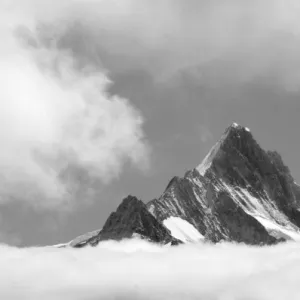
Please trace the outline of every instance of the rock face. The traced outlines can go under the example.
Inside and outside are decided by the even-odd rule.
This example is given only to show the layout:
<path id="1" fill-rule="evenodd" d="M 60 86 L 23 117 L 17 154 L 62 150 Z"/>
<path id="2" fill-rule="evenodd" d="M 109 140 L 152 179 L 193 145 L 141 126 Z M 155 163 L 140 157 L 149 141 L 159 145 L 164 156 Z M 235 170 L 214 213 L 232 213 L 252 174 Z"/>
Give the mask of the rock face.
<path id="1" fill-rule="evenodd" d="M 300 240 L 300 187 L 293 179 L 288 168 L 284 164 L 279 154 L 275 151 L 264 151 L 254 139 L 249 129 L 234 123 L 226 129 L 220 139 L 207 155 L 200 165 L 186 173 L 182 178 L 174 177 L 170 182 L 161 196 L 145 204 L 131 196 L 123 200 L 117 211 L 111 214 L 101 231 L 79 244 L 84 245 L 88 244 L 95 245 L 100 241 L 110 239 L 118 240 L 131 237 L 135 234 L 152 241 L 165 244 L 169 243 L 176 244 L 180 242 L 195 242 L 201 240 L 207 240 L 213 242 L 218 242 L 222 240 L 240 242 L 251 244 L 273 244 L 287 240 Z M 72 247 L 80 245 L 73 242 Z"/>
<path id="2" fill-rule="evenodd" d="M 138 237 L 155 243 L 176 245 L 182 243 L 181 241 L 172 236 L 170 231 L 151 214 L 147 209 L 146 205 L 140 200 L 133 196 L 129 196 L 124 199 L 115 212 L 111 213 L 109 217 L 101 230 L 93 232 L 95 235 L 88 236 L 84 239 L 78 240 L 78 243 L 74 242 L 76 239 L 71 242 L 70 246 L 77 247 L 82 247 L 86 245 L 96 246 L 100 241 L 109 240 L 119 240 L 126 238 Z"/>
<path id="3" fill-rule="evenodd" d="M 160 198 L 150 201 L 147 205 L 150 212 L 162 222 L 169 217 L 179 217 L 189 222 L 207 239 L 216 242 L 223 240 L 242 242 L 249 244 L 270 244 L 289 239 L 299 239 L 299 187 L 294 181 L 288 169 L 283 163 L 280 155 L 276 152 L 266 152 L 255 141 L 249 129 L 233 123 L 225 132 L 219 141 L 211 150 L 199 166 L 185 174 L 183 178 L 174 177 Z"/>

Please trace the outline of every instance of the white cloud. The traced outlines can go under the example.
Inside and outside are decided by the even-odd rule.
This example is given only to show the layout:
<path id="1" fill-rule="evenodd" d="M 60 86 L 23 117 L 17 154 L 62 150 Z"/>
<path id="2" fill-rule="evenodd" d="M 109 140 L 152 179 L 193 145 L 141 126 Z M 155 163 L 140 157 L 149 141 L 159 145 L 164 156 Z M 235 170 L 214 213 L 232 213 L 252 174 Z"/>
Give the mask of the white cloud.
<path id="1" fill-rule="evenodd" d="M 148 169 L 149 147 L 142 131 L 143 119 L 140 112 L 126 99 L 110 96 L 105 92 L 110 83 L 104 71 L 89 64 L 79 70 L 76 66 L 76 57 L 72 51 L 59 49 L 56 44 L 57 40 L 53 37 L 52 43 L 46 47 L 41 40 L 44 36 L 38 36 L 36 29 L 41 18 L 52 26 L 65 11 L 61 1 L 53 3 L 43 1 L 43 8 L 35 1 L 15 1 L 9 2 L 0 0 L 0 29 L 1 36 L 0 59 L 0 178 L 0 202 L 4 203 L 13 200 L 21 200 L 40 208 L 56 208 L 69 203 L 71 198 L 76 196 L 71 192 L 82 183 L 75 179 L 74 169 L 79 173 L 85 173 L 89 180 L 98 180 L 105 184 L 117 177 L 122 171 L 124 163 L 128 161 L 141 170 Z M 24 38 L 29 38 L 26 43 Z"/>
<path id="2" fill-rule="evenodd" d="M 149 162 L 149 149 L 142 130 L 143 118 L 128 100 L 119 98 L 110 98 L 106 92 L 109 82 L 102 64 L 119 71 L 126 71 L 137 68 L 144 68 L 151 73 L 156 81 L 173 78 L 182 72 L 187 72 L 201 83 L 214 86 L 230 82 L 236 85 L 262 75 L 291 91 L 298 90 L 300 61 L 298 55 L 300 48 L 299 14 L 300 6 L 296 0 L 253 0 L 200 1 L 170 0 L 155 1 L 149 0 L 125 0 L 121 1 L 103 0 L 14 0 L 8 1 L 0 0 L 0 30 L 1 36 L 0 59 L 0 137 L 1 141 L 0 162 L 0 201 L 4 202 L 13 199 L 25 199 L 39 207 L 58 207 L 70 200 L 66 195 L 81 187 L 79 176 L 84 177 L 87 182 L 99 181 L 105 184 L 120 174 L 125 162 L 129 161 L 139 168 L 146 169 Z M 87 183 L 80 198 L 86 198 L 94 192 Z M 210 136 L 203 134 L 202 139 L 207 140 Z"/>
<path id="3" fill-rule="evenodd" d="M 62 299 L 66 300 L 89 299 L 195 299 L 241 300 L 248 299 L 255 300 L 298 299 L 299 294 L 300 256 L 300 245 L 296 243 L 288 243 L 272 247 L 250 247 L 242 245 L 226 244 L 213 245 L 203 244 L 164 248 L 137 240 L 120 242 L 105 242 L 94 248 L 72 249 L 37 248 L 18 249 L 2 245 L 0 249 L 0 265 L 2 271 L 0 277 L 0 293 L 1 299 Z"/>

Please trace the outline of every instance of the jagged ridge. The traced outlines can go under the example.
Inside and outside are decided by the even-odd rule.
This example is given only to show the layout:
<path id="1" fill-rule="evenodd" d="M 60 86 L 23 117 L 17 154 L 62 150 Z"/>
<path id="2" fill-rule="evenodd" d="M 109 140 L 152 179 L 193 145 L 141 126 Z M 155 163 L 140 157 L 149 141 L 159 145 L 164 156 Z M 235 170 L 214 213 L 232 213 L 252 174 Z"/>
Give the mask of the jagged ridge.
<path id="1" fill-rule="evenodd" d="M 129 196 L 124 199 L 115 212 L 111 213 L 104 225 L 102 229 L 98 231 L 98 233 L 89 237 L 79 240 L 79 243 L 73 243 L 72 247 L 82 247 L 88 245 L 95 246 L 100 242 L 106 240 L 120 240 L 126 238 L 138 237 L 155 243 L 176 245 L 181 243 L 181 241 L 173 237 L 170 231 L 153 216 L 147 209 L 146 205 L 140 200 L 133 196 Z"/>
<path id="2" fill-rule="evenodd" d="M 100 241 L 110 239 L 118 240 L 138 235 L 151 241 L 165 244 L 169 243 L 176 244 L 182 242 L 195 242 L 201 240 L 216 242 L 223 240 L 241 242 L 249 244 L 272 244 L 291 239 L 295 240 L 300 239 L 300 213 L 299 208 L 300 186 L 295 183 L 288 168 L 284 164 L 280 155 L 275 151 L 264 151 L 254 139 L 249 129 L 234 123 L 225 130 L 221 138 L 211 150 L 199 166 L 189 171 L 181 178 L 176 176 L 170 181 L 163 194 L 157 199 L 151 200 L 146 204 L 132 196 L 127 197 L 107 220 L 102 230 L 85 237 L 77 239 L 78 243 L 69 243 L 73 248 L 88 245 L 97 245 Z"/>
<path id="3" fill-rule="evenodd" d="M 171 216 L 176 216 L 191 222 L 207 239 L 216 242 L 224 240 L 243 242 L 251 244 L 272 244 L 282 240 L 299 238 L 299 216 L 297 196 L 300 190 L 295 184 L 287 167 L 285 167 L 279 154 L 275 152 L 265 152 L 254 139 L 249 129 L 235 124 L 230 126 L 198 167 L 186 173 L 184 178 L 175 178 L 160 198 L 151 201 L 147 204 L 150 211 L 161 221 Z"/>

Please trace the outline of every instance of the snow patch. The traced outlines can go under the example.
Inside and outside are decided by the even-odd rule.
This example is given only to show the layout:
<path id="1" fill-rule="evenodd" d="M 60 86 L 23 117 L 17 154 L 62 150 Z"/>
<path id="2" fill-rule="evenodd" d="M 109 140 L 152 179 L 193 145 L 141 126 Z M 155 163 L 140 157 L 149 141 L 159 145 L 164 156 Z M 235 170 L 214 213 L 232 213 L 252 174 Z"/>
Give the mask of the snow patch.
<path id="1" fill-rule="evenodd" d="M 197 242 L 204 239 L 204 238 L 194 226 L 185 220 L 182 219 L 178 217 L 170 217 L 163 221 L 164 226 L 166 226 L 171 232 L 172 236 L 184 242 L 185 243 Z"/>
<path id="2" fill-rule="evenodd" d="M 59 244 L 46 246 L 44 247 L 49 247 L 60 248 L 67 247 L 71 244 L 69 243 L 63 243 Z"/>
<path id="3" fill-rule="evenodd" d="M 300 232 L 295 231 L 293 228 L 285 227 L 287 226 L 282 226 L 272 220 L 263 218 L 258 216 L 254 216 L 267 230 L 270 234 L 277 238 L 279 238 L 281 237 L 286 239 L 290 239 L 296 241 L 300 241 Z"/>
<path id="4" fill-rule="evenodd" d="M 223 136 L 211 149 L 204 159 L 201 164 L 196 167 L 197 171 L 201 174 L 200 175 L 204 176 L 207 170 L 210 168 L 212 161 L 218 152 L 223 141 L 226 137 L 228 133 L 227 133 L 223 135 Z"/>
<path id="5" fill-rule="evenodd" d="M 232 125 L 234 128 L 235 126 L 235 128 L 239 126 L 235 121 Z"/>
<path id="6" fill-rule="evenodd" d="M 197 169 L 200 174 L 200 175 L 204 176 L 206 172 L 210 167 L 211 165 L 211 161 L 207 162 L 205 161 L 197 167 Z"/>
<path id="7" fill-rule="evenodd" d="M 154 215 L 154 205 L 150 205 L 150 208 L 149 206 L 148 210 L 152 215 Z"/>
<path id="8" fill-rule="evenodd" d="M 245 130 L 248 132 L 250 132 L 250 129 L 247 127 L 245 127 Z"/>

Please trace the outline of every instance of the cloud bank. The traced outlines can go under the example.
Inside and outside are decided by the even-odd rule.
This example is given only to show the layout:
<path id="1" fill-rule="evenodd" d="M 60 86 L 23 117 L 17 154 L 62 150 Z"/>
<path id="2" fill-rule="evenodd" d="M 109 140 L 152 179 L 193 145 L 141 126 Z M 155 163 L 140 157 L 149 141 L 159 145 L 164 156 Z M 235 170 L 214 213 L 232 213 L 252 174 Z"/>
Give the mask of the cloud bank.
<path id="1" fill-rule="evenodd" d="M 0 295 L 2 299 L 52 299 L 76 300 L 89 299 L 194 299 L 225 300 L 265 300 L 298 299 L 300 291 L 298 280 L 300 273 L 300 254 L 299 243 L 288 243 L 271 247 L 252 247 L 229 244 L 209 245 L 205 244 L 189 245 L 167 248 L 152 245 L 140 240 L 129 240 L 121 242 L 104 242 L 95 248 L 71 249 L 39 248 L 14 248 L 3 245 L 0 248 L 0 264 L 2 271 L 0 277 Z"/>
<path id="2" fill-rule="evenodd" d="M 16 200 L 26 202 L 38 208 L 55 208 L 68 207 L 76 197 L 81 196 L 81 202 L 92 197 L 101 184 L 107 184 L 120 175 L 125 163 L 129 162 L 141 171 L 145 171 L 149 165 L 149 148 L 142 129 L 144 120 L 140 112 L 127 99 L 109 96 L 106 91 L 110 83 L 105 70 L 89 63 L 77 67 L 77 58 L 71 49 L 59 49 L 55 36 L 47 46 L 43 40 L 43 35 L 39 35 L 40 18 L 48 22 L 49 29 L 56 24 L 61 12 L 65 12 L 62 5 L 56 10 L 58 2 L 43 1 L 43 8 L 35 1 L 15 1 L 9 2 L 0 0 L 0 28 L 1 36 L 0 59 L 0 139 L 1 143 L 0 154 L 0 203 Z"/>

